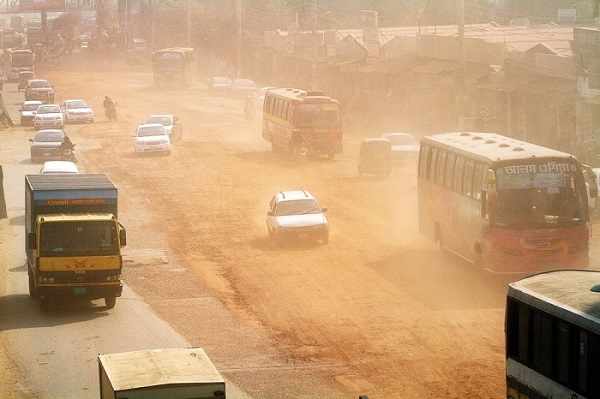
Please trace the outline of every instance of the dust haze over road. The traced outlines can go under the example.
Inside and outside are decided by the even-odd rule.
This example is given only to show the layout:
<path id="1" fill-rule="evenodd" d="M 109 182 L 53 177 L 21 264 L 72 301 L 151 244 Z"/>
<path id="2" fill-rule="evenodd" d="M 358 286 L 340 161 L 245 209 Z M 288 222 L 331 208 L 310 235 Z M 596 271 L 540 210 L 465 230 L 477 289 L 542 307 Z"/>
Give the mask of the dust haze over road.
<path id="1" fill-rule="evenodd" d="M 83 168 L 90 173 L 107 173 L 119 189 L 119 216 L 128 231 L 123 280 L 192 345 L 203 347 L 221 373 L 254 398 L 351 398 L 363 394 L 373 398 L 500 398 L 505 396 L 503 317 L 507 278 L 475 270 L 472 265 L 440 251 L 421 236 L 418 230 L 415 165 L 397 166 L 389 178 L 358 177 L 356 166 L 360 137 L 377 137 L 384 132 L 356 127 L 352 114 L 346 116 L 344 154 L 331 161 L 317 158 L 298 168 L 282 154 L 273 153 L 260 134 L 260 122 L 244 121 L 242 100 L 208 96 L 203 76 L 187 89 L 154 89 L 149 66 L 95 63 L 75 56 L 70 62 L 38 72 L 53 83 L 58 101 L 81 97 L 94 107 L 97 123 L 68 128 Z M 329 245 L 309 242 L 275 246 L 268 239 L 265 222 L 267 204 L 276 191 L 302 188 L 309 190 L 328 211 L 331 233 Z M 184 124 L 183 140 L 174 144 L 172 156 L 135 156 L 131 136 L 136 125 L 155 113 L 177 113 Z M 119 122 L 110 123 L 104 118 L 101 101 L 106 94 L 118 103 Z M 0 135 L 15 134 L 4 130 Z"/>

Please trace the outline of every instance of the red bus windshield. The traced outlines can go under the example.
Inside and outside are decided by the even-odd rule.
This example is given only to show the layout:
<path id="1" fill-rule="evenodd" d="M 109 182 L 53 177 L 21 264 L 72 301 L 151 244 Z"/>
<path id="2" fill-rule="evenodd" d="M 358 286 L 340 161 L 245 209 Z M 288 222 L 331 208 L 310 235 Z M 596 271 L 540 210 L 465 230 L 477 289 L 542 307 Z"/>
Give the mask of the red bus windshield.
<path id="1" fill-rule="evenodd" d="M 588 217 L 587 198 L 585 183 L 581 177 L 581 172 L 575 163 L 561 161 L 557 162 L 544 161 L 535 163 L 528 160 L 524 164 L 497 167 L 495 171 L 497 181 L 496 194 L 490 197 L 490 217 L 493 226 L 522 229 L 529 228 L 542 228 L 554 226 L 572 226 L 587 222 Z"/>
<path id="2" fill-rule="evenodd" d="M 301 104 L 297 107 L 295 119 L 297 128 L 313 128 L 317 129 L 336 128 L 340 127 L 341 123 L 340 112 L 338 105 L 330 103 L 313 103 L 311 104 Z"/>

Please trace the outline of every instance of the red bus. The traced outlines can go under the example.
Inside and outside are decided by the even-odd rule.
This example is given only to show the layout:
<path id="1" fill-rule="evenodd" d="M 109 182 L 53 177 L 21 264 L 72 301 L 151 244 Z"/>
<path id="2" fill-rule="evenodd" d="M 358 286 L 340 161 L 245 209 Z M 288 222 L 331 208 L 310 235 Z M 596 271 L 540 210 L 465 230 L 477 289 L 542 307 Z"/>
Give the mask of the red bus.
<path id="1" fill-rule="evenodd" d="M 265 140 L 271 143 L 273 151 L 287 151 L 296 156 L 302 149 L 306 150 L 307 155 L 326 155 L 331 159 L 343 152 L 343 134 L 340 107 L 338 101 L 319 92 L 308 92 L 299 89 L 285 88 L 273 88 L 266 91 L 263 109 L 263 126 L 262 135 Z"/>
<path id="2" fill-rule="evenodd" d="M 456 132 L 423 137 L 421 141 L 418 170 L 418 190 L 419 224 L 422 233 L 440 246 L 492 272 L 505 273 L 530 273 L 558 269 L 580 269 L 589 267 L 589 241 L 591 229 L 586 182 L 581 164 L 573 155 L 491 133 Z"/>

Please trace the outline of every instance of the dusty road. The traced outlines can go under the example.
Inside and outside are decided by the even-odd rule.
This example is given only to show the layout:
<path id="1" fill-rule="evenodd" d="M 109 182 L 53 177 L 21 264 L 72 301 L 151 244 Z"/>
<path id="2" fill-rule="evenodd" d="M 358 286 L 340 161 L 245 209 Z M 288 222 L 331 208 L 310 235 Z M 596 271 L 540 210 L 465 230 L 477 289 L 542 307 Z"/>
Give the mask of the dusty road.
<path id="1" fill-rule="evenodd" d="M 54 84 L 57 100 L 82 97 L 94 106 L 98 123 L 79 126 L 71 135 L 85 170 L 91 173 L 107 173 L 119 189 L 121 219 L 129 231 L 123 280 L 192 345 L 203 346 L 221 373 L 254 398 L 351 398 L 363 394 L 373 398 L 505 398 L 503 316 L 507 278 L 475 271 L 471 265 L 441 253 L 419 234 L 416 210 L 416 184 L 414 167 L 398 167 L 388 179 L 358 177 L 356 168 L 359 138 L 382 133 L 358 129 L 349 115 L 346 122 L 345 152 L 334 161 L 314 160 L 302 167 L 293 166 L 284 156 L 272 153 L 260 136 L 260 125 L 243 120 L 242 101 L 208 96 L 202 78 L 186 90 L 159 90 L 152 87 L 152 76 L 146 67 L 71 61 L 39 72 Z M 275 246 L 268 241 L 265 224 L 266 208 L 275 191 L 298 188 L 308 189 L 328 211 L 331 228 L 330 243 Z M 184 124 L 184 141 L 176 142 L 171 156 L 135 156 L 130 134 L 150 113 L 178 113 Z M 0 387 L 9 390 L 20 377 L 18 365 L 0 356 L 0 371 L 7 375 Z M 101 101 L 107 93 L 118 103 L 119 121 L 111 124 L 104 119 Z"/>

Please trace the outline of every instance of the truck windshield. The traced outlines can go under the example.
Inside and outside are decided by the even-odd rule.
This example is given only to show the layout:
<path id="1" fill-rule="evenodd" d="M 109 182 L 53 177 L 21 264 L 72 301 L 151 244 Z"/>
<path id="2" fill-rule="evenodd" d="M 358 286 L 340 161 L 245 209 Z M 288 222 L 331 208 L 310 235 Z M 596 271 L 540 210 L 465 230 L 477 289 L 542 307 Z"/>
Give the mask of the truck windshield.
<path id="1" fill-rule="evenodd" d="M 72 222 L 54 221 L 52 222 L 42 222 L 40 233 L 40 255 L 48 257 L 80 256 L 101 255 L 117 255 L 119 252 L 116 223 L 109 221 L 76 221 Z"/>

